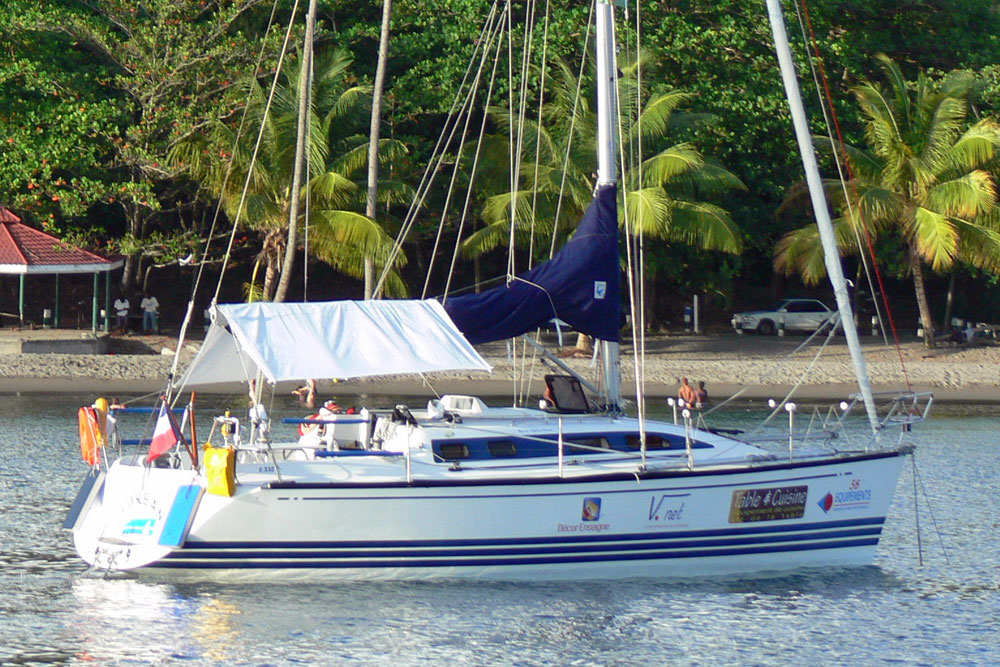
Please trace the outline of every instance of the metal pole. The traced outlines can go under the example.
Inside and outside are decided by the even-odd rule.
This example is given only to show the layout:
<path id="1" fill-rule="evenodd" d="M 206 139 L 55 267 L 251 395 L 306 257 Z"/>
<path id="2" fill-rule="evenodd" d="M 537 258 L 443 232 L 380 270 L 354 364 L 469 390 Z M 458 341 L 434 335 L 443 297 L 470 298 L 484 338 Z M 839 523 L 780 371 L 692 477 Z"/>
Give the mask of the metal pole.
<path id="1" fill-rule="evenodd" d="M 786 403 L 785 408 L 789 416 L 789 454 L 790 462 L 792 462 L 794 458 L 794 417 L 796 409 L 796 405 L 793 403 Z"/>
<path id="2" fill-rule="evenodd" d="M 561 479 L 563 476 L 564 449 L 563 430 L 563 419 L 561 416 L 558 422 L 559 423 L 558 436 L 558 474 Z"/>
<path id="3" fill-rule="evenodd" d="M 699 298 L 698 294 L 694 294 L 693 299 L 693 328 L 696 335 L 700 334 L 699 313 Z"/>
<path id="4" fill-rule="evenodd" d="M 21 274 L 19 277 L 19 318 L 20 324 L 23 328 L 24 322 L 24 305 L 25 283 L 25 274 Z"/>
<path id="5" fill-rule="evenodd" d="M 93 288 L 92 311 L 92 333 L 96 335 L 97 331 L 98 309 L 98 296 L 99 282 L 98 275 L 95 271 L 93 275 Z"/>
<path id="6" fill-rule="evenodd" d="M 110 314 L 111 307 L 110 290 L 110 269 L 105 272 L 105 316 L 103 326 L 105 332 L 110 332 L 111 329 L 110 324 L 111 319 Z"/>
<path id="7" fill-rule="evenodd" d="M 599 0 L 595 11 L 597 78 L 598 161 L 598 185 L 617 184 L 618 177 L 616 159 L 616 112 L 617 108 L 615 84 L 616 80 L 614 22 L 614 8 L 610 0 Z M 608 406 L 609 410 L 617 410 L 621 404 L 620 375 L 620 347 L 618 342 L 600 341 Z"/>
<path id="8" fill-rule="evenodd" d="M 689 470 L 692 470 L 694 465 L 691 432 L 691 414 L 689 410 L 685 409 L 682 414 L 685 422 L 685 431 L 686 451 L 688 462 L 688 466 Z"/>
<path id="9" fill-rule="evenodd" d="M 55 297 L 54 318 L 53 322 L 54 328 L 58 329 L 60 326 L 60 300 L 59 285 L 60 277 L 58 273 L 55 276 Z"/>

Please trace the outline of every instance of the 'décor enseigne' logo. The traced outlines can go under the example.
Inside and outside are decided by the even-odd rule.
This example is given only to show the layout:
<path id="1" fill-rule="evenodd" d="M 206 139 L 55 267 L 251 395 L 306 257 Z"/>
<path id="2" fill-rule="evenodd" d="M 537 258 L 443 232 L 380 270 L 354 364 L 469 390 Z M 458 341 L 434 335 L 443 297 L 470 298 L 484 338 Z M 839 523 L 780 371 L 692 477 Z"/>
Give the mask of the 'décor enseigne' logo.
<path id="1" fill-rule="evenodd" d="M 848 491 L 827 492 L 818 502 L 819 507 L 826 513 L 833 511 L 842 511 L 863 509 L 868 507 L 872 498 L 872 492 L 870 488 L 861 489 L 862 482 L 858 477 L 851 481 Z"/>
<path id="2" fill-rule="evenodd" d="M 602 532 L 609 530 L 611 525 L 607 522 L 600 522 L 602 501 L 600 497 L 584 497 L 581 512 L 581 520 L 576 523 L 557 523 L 557 532 L 589 533 Z"/>

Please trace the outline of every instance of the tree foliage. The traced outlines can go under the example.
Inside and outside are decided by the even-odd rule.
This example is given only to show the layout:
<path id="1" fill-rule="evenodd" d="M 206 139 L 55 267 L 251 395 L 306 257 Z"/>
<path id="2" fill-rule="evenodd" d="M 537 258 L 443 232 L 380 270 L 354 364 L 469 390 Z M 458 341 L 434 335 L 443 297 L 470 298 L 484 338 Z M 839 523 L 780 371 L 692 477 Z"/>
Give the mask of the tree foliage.
<path id="1" fill-rule="evenodd" d="M 125 279 L 140 275 L 143 265 L 176 261 L 175 254 L 186 254 L 203 233 L 201 210 L 211 204 L 198 185 L 165 159 L 174 144 L 217 123 L 232 123 L 242 112 L 242 102 L 233 87 L 246 73 L 266 78 L 273 70 L 293 2 L 279 0 L 271 23 L 273 2 L 260 0 L 8 0 L 0 9 L 0 126 L 0 200 L 30 221 L 82 242 L 125 251 L 133 257 Z M 716 119 L 695 134 L 677 133 L 674 144 L 696 141 L 699 153 L 713 157 L 747 185 L 746 191 L 731 191 L 709 201 L 729 211 L 742 229 L 743 254 L 721 262 L 684 250 L 646 257 L 683 289 L 698 287 L 688 276 L 724 269 L 726 276 L 744 275 L 736 290 L 765 290 L 771 282 L 770 255 L 777 240 L 797 223 L 772 214 L 801 173 L 762 4 L 739 0 L 668 0 L 641 4 L 620 32 L 623 54 L 634 50 L 635 18 L 640 22 L 643 42 L 658 68 L 657 80 L 693 96 L 699 109 Z M 878 75 L 874 53 L 885 52 L 906 72 L 924 70 L 935 79 L 954 69 L 964 69 L 985 82 L 971 97 L 973 113 L 980 118 L 996 118 L 1000 112 L 1000 17 L 995 0 L 812 0 L 810 18 L 848 143 L 863 144 L 864 118 L 847 91 Z M 487 0 L 449 0 L 437 3 L 395 3 L 382 136 L 405 143 L 409 152 L 394 159 L 386 180 L 406 181 L 430 151 L 492 4 Z M 374 72 L 381 3 L 376 0 L 319 0 L 318 49 L 337 43 L 351 49 L 361 84 Z M 584 45 L 589 3 L 551 3 L 547 35 L 549 61 L 576 62 Z M 527 3 L 513 3 L 511 19 L 517 27 L 527 24 Z M 798 41 L 793 4 L 785 3 L 793 41 Z M 506 77 L 500 77 L 496 94 L 506 96 Z M 799 43 L 800 72 L 810 72 Z M 818 105 L 807 100 L 819 128 Z M 541 23 L 534 35 L 540 45 Z"/>

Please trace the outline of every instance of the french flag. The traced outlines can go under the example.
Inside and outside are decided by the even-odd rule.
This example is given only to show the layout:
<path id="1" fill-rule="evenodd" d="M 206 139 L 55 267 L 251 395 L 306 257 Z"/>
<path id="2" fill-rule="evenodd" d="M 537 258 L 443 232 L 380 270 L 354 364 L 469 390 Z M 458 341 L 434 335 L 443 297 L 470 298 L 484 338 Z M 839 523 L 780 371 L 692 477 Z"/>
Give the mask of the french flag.
<path id="1" fill-rule="evenodd" d="M 154 430 L 147 459 L 148 464 L 178 444 L 182 439 L 180 429 L 172 413 L 164 402 L 161 407 Z"/>

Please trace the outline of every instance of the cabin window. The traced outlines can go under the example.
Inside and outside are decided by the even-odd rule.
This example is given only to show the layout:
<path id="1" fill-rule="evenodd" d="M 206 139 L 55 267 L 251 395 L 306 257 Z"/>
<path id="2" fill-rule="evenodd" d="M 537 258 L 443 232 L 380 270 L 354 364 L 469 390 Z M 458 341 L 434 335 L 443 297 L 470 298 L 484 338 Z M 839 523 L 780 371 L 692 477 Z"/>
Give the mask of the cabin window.
<path id="1" fill-rule="evenodd" d="M 566 444 L 572 446 L 573 444 L 582 445 L 593 448 L 610 449 L 611 447 L 607 438 L 594 436 L 596 437 L 575 437 L 571 439 L 566 439 Z"/>
<path id="2" fill-rule="evenodd" d="M 442 459 L 449 460 L 466 459 L 470 457 L 470 451 L 468 446 L 463 443 L 446 443 L 438 445 L 438 454 Z"/>
<path id="3" fill-rule="evenodd" d="M 647 451 L 669 448 L 669 444 L 664 442 L 664 440 L 661 436 L 652 434 L 646 434 L 646 447 Z M 640 437 L 637 433 L 636 435 L 626 435 L 626 443 L 629 449 L 637 451 L 641 449 L 641 441 Z"/>
<path id="4" fill-rule="evenodd" d="M 488 441 L 488 449 L 490 454 L 494 457 L 513 457 L 517 455 L 517 449 L 515 443 L 509 440 Z"/>

